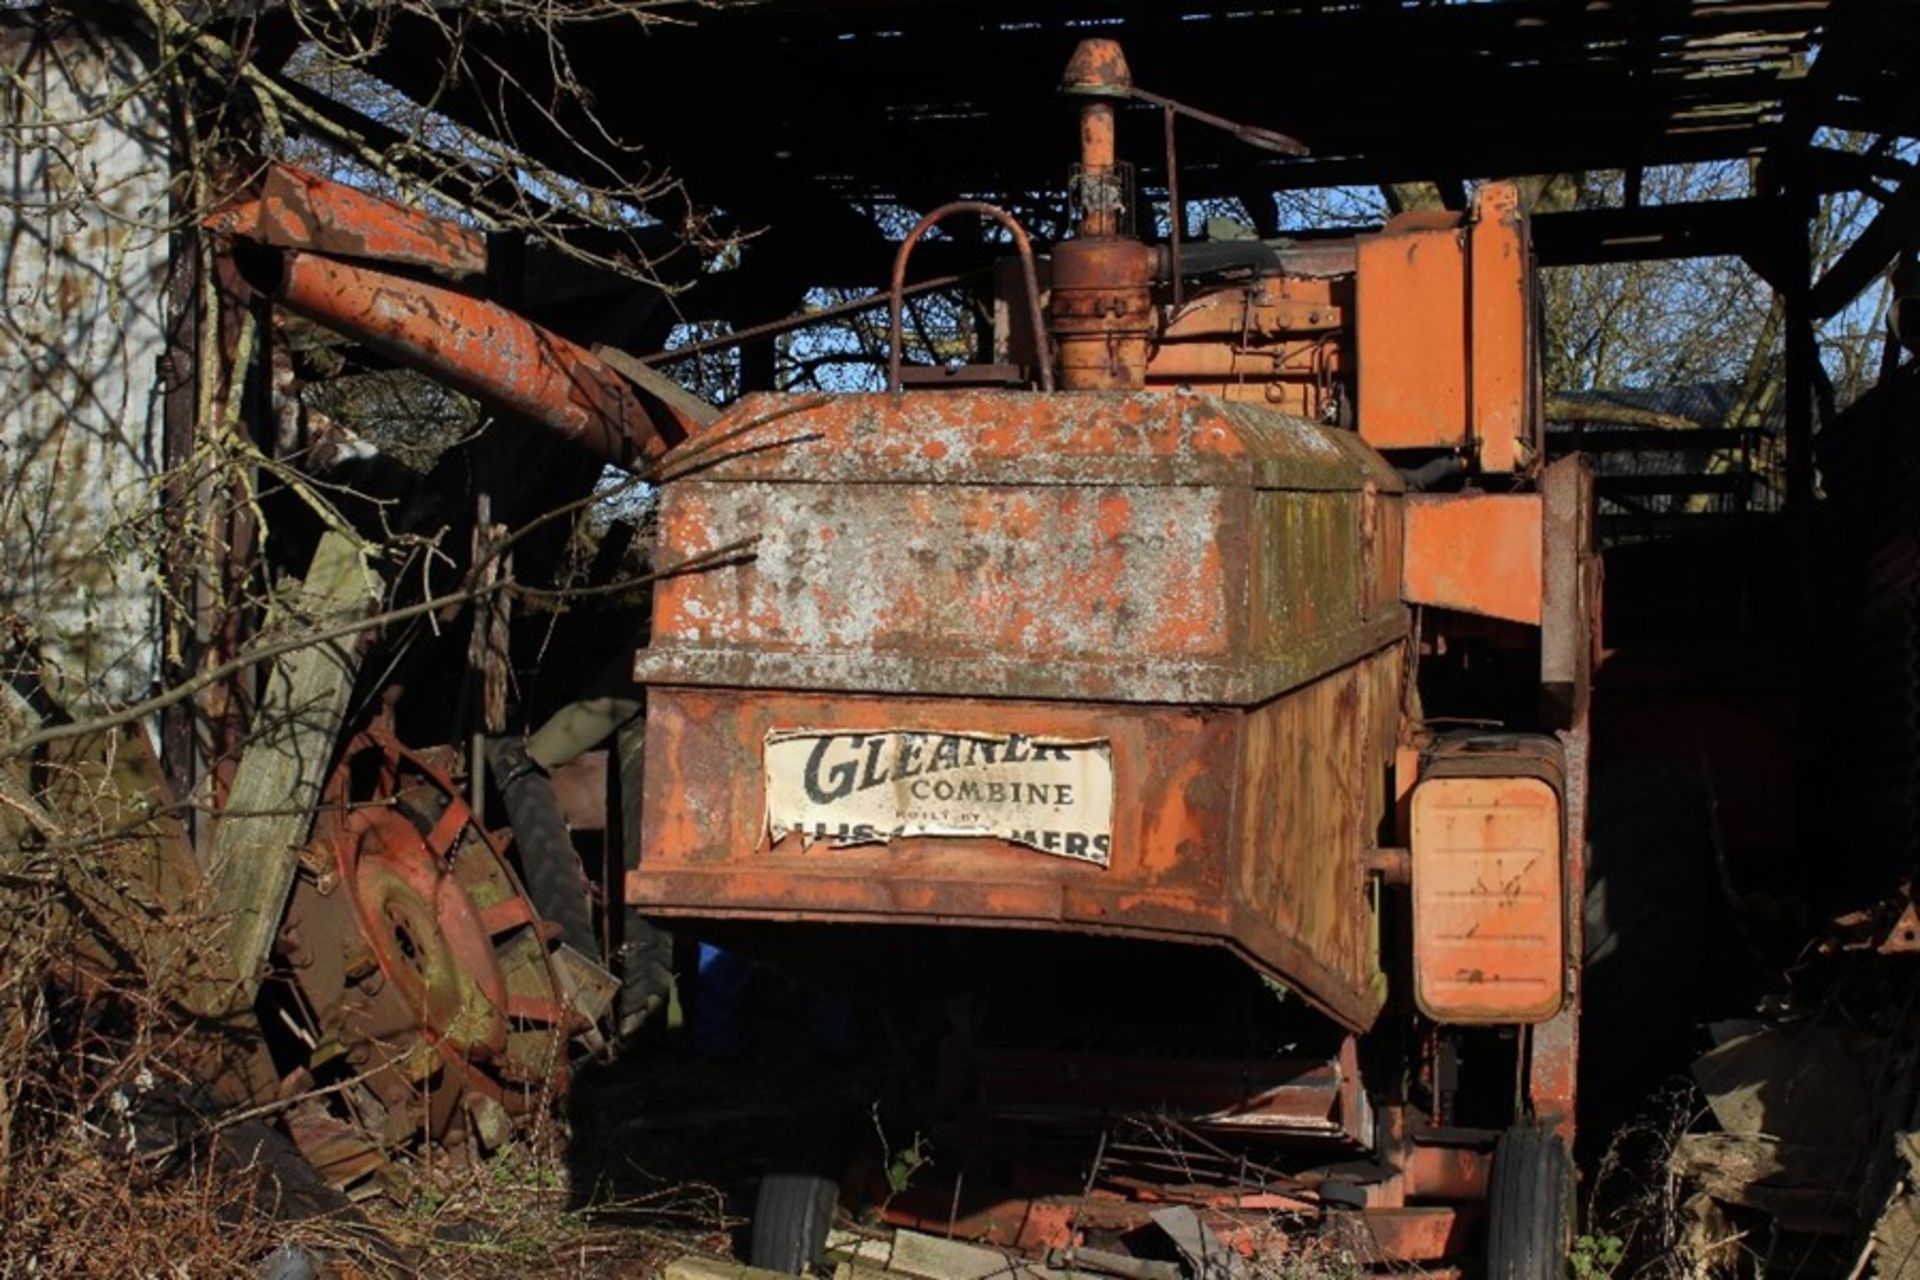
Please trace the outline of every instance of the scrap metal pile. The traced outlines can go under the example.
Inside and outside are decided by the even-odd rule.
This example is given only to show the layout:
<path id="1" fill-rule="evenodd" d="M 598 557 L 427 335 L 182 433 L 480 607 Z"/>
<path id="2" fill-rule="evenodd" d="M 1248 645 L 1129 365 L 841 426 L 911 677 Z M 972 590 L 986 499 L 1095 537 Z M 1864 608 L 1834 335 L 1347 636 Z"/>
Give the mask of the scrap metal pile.
<path id="1" fill-rule="evenodd" d="M 513 712 L 547 720 L 507 733 L 508 683 L 539 684 L 514 662 L 512 592 L 545 603 L 542 641 L 578 657 L 609 617 L 616 646 L 645 631 L 629 584 L 606 611 L 570 628 L 554 567 L 604 465 L 656 479 L 660 459 L 713 411 L 655 375 L 620 373 L 593 352 L 485 297 L 486 243 L 470 229 L 283 165 L 271 165 L 209 218 L 228 301 L 272 315 L 277 416 L 313 432 L 293 454 L 296 481 L 261 499 L 267 572 L 281 576 L 251 649 L 266 652 L 245 679 L 246 733 L 208 781 L 221 807 L 182 822 L 159 765 L 127 758 L 144 737 L 68 737 L 65 713 L 49 706 L 24 787 L 54 804 L 118 806 L 149 861 L 113 873 L 121 887 L 81 913 L 81 975 L 142 972 L 175 1000 L 202 1103 L 274 1114 L 324 1179 L 355 1197 L 398 1189 L 396 1160 L 477 1161 L 555 1110 L 580 1054 L 602 1052 L 664 1004 L 669 981 L 660 936 L 588 880 L 593 855 L 617 878 L 622 854 L 605 829 L 617 810 L 605 743 L 635 714 L 631 700 L 575 697 L 592 683 L 570 668 L 543 705 L 523 686 Z M 398 367 L 471 397 L 501 425 L 422 470 L 393 465 L 349 423 L 305 415 L 296 384 L 329 342 L 364 365 Z M 602 538 L 615 567 L 648 582 L 645 553 L 625 546 L 630 527 Z M 473 479 L 486 466 L 510 474 L 517 458 L 528 487 Z M 184 977 L 153 958 L 192 957 Z"/>
<path id="2" fill-rule="evenodd" d="M 562 707 L 544 741 L 562 744 L 537 763 L 515 737 L 499 734 L 511 655 L 497 598 L 481 597 L 468 665 L 488 686 L 484 719 L 496 734 L 490 754 L 452 743 L 460 724 L 435 703 L 409 705 L 401 678 L 367 690 L 378 707 L 333 754 L 272 952 L 277 977 L 263 986 L 261 1007 L 295 1141 L 331 1182 L 356 1191 L 376 1185 L 391 1156 L 429 1142 L 445 1157 L 476 1157 L 496 1149 L 566 1093 L 572 1054 L 607 1047 L 601 1026 L 616 1006 L 626 1031 L 664 1000 L 666 972 L 644 923 L 597 905 L 568 818 L 603 828 L 609 808 L 604 752 L 589 762 L 589 783 L 569 786 L 570 809 L 548 775 L 604 740 L 625 717 L 599 703 Z M 252 289 L 278 307 L 471 397 L 517 429 L 542 428 L 553 447 L 644 474 L 712 412 L 662 379 L 624 375 L 588 350 L 470 290 L 485 270 L 485 245 L 468 229 L 283 166 L 269 167 L 255 195 L 212 216 Z M 485 540 L 515 537 L 503 525 L 479 521 L 466 581 L 504 581 Z M 574 499 L 567 493 L 503 495 L 493 506 L 541 513 Z M 506 819 L 490 828 L 480 813 L 491 797 Z M 433 736 L 414 747 L 404 727 Z"/>

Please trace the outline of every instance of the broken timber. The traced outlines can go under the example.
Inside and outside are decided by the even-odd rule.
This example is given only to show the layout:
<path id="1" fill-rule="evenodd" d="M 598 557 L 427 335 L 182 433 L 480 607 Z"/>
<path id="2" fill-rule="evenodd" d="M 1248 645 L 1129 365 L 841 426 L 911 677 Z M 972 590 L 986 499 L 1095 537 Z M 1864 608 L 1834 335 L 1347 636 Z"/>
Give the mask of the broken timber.
<path id="1" fill-rule="evenodd" d="M 227 949 L 248 1001 L 254 997 L 297 869 L 299 848 L 308 835 L 339 734 L 359 663 L 359 638 L 348 636 L 298 649 L 273 662 L 255 718 L 253 739 L 240 760 L 215 838 L 210 867 L 214 909 L 228 921 Z M 376 601 L 377 580 L 365 564 L 360 543 L 330 531 L 321 538 L 304 581 L 292 598 L 273 610 L 266 626 L 335 623 L 367 615 Z"/>

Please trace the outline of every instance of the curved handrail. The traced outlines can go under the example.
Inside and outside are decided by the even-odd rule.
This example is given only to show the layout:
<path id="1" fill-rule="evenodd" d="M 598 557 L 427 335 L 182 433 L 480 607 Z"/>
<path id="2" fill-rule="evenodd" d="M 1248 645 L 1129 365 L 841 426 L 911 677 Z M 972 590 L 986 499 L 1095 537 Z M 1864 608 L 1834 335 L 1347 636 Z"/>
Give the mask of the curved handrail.
<path id="1" fill-rule="evenodd" d="M 1038 350 L 1040 382 L 1043 390 L 1052 392 L 1055 386 L 1031 243 L 1026 231 L 1011 214 L 991 203 L 973 200 L 962 200 L 943 205 L 927 213 L 905 238 L 896 254 L 891 277 L 889 297 L 889 356 L 887 389 L 890 394 L 899 391 L 903 348 L 902 321 L 905 272 L 913 248 L 926 232 L 943 219 L 957 213 L 973 213 L 993 219 L 1008 229 L 1015 243 L 1021 262 L 1031 322 Z"/>

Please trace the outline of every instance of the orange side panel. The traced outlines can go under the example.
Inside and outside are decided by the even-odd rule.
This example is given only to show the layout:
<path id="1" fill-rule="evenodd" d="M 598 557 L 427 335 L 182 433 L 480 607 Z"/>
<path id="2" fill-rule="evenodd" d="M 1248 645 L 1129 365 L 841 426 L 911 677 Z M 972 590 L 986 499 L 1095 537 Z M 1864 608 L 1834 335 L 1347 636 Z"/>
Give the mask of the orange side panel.
<path id="1" fill-rule="evenodd" d="M 1360 856 L 1387 805 L 1385 756 L 1400 703 L 1401 649 L 1393 645 L 1253 711 L 986 698 L 931 698 L 651 687 L 648 692 L 641 857 L 625 880 L 626 902 L 657 916 L 959 925 L 1072 931 L 1230 946 L 1353 1030 L 1371 1025 L 1386 995 L 1378 963 L 1377 922 Z M 764 759 L 769 732 L 795 728 L 852 734 L 889 730 L 1005 733 L 1110 744 L 1113 800 L 1109 865 L 1055 856 L 994 837 L 918 835 L 846 847 L 789 834 L 775 842 L 768 827 Z"/>
<path id="2" fill-rule="evenodd" d="M 1357 422 L 1361 438 L 1377 449 L 1422 448 L 1462 448 L 1467 444 L 1468 386 L 1465 232 L 1457 227 L 1431 225 L 1432 219 L 1400 219 L 1392 221 L 1381 234 L 1358 239 L 1356 311 L 1358 360 Z"/>
<path id="3" fill-rule="evenodd" d="M 1405 528 L 1402 588 L 1406 603 L 1439 607 L 1531 625 L 1542 623 L 1543 560 L 1542 504 L 1539 494 L 1408 494 L 1403 501 Z"/>
<path id="4" fill-rule="evenodd" d="M 1534 449 L 1528 408 L 1529 364 L 1528 268 L 1524 221 L 1519 206 L 1519 192 L 1512 183 L 1487 183 L 1476 192 L 1474 219 L 1470 233 L 1470 407 L 1481 472 L 1515 472 L 1526 466 Z"/>
<path id="5" fill-rule="evenodd" d="M 1440 777 L 1422 781 L 1413 795 L 1411 848 L 1416 1001 L 1423 1012 L 1438 1021 L 1457 1023 L 1534 1022 L 1552 1017 L 1562 1005 L 1564 933 L 1560 803 L 1552 787 L 1537 778 Z"/>

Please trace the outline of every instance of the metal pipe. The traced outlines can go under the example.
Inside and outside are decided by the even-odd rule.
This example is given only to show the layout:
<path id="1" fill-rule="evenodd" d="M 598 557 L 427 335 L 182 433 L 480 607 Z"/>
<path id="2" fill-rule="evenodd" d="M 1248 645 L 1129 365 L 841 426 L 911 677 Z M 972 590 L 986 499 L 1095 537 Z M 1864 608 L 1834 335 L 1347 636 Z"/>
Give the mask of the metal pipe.
<path id="1" fill-rule="evenodd" d="M 653 353 L 639 358 L 646 365 L 669 364 L 711 351 L 731 349 L 758 338 L 777 335 L 883 306 L 889 302 L 890 291 L 880 290 L 848 301 L 794 314 L 781 319 L 739 329 L 714 337 Z M 902 296 L 914 296 L 964 283 L 983 272 L 976 270 L 967 272 L 930 278 L 905 287 Z"/>
<path id="2" fill-rule="evenodd" d="M 1272 246 L 1257 240 L 1203 241 L 1182 245 L 1176 259 L 1169 246 L 1156 252 L 1153 267 L 1155 280 L 1168 280 L 1182 277 L 1189 278 L 1230 271 L 1252 271 L 1259 273 L 1278 271 L 1282 266 L 1281 256 Z"/>
<path id="3" fill-rule="evenodd" d="M 207 219 L 208 226 L 277 247 L 428 269 L 458 278 L 483 276 L 487 269 L 486 239 L 480 232 L 460 224 L 291 166 L 277 163 L 268 167 L 259 199 L 224 208 Z"/>
<path id="4" fill-rule="evenodd" d="M 903 344 L 902 329 L 903 295 L 906 270 L 914 245 L 938 222 L 957 213 L 972 213 L 993 219 L 1007 228 L 1015 243 L 1021 265 L 1037 352 L 1042 390 L 1052 392 L 1055 386 L 1034 258 L 1029 236 L 1015 217 L 999 207 L 983 201 L 963 200 L 940 206 L 924 216 L 903 241 L 895 256 L 889 291 L 889 357 L 887 390 L 891 393 L 899 391 Z"/>
<path id="5" fill-rule="evenodd" d="M 1184 210 L 1178 185 L 1178 159 L 1176 145 L 1176 113 L 1170 105 L 1163 109 L 1168 200 L 1170 274 L 1173 309 L 1177 311 L 1183 302 L 1182 246 L 1184 230 Z"/>
<path id="6" fill-rule="evenodd" d="M 1110 102 L 1096 99 L 1086 102 L 1081 108 L 1080 131 L 1081 165 L 1090 174 L 1112 169 L 1116 159 L 1115 120 L 1114 110 Z"/>
<path id="7" fill-rule="evenodd" d="M 308 253 L 282 252 L 274 279 L 255 281 L 279 305 L 496 408 L 537 421 L 561 438 L 619 466 L 634 470 L 659 458 L 685 435 L 677 423 L 656 420 L 622 376 L 588 350 L 498 305 L 449 289 Z"/>
<path id="8" fill-rule="evenodd" d="M 1091 100 L 1082 105 L 1080 118 L 1081 208 L 1076 234 L 1084 238 L 1102 238 L 1118 235 L 1120 212 L 1112 193 L 1116 155 L 1114 108 L 1109 101 Z"/>

